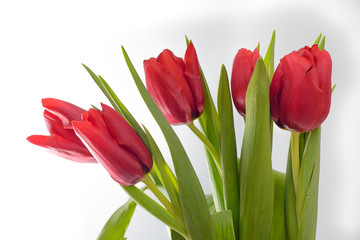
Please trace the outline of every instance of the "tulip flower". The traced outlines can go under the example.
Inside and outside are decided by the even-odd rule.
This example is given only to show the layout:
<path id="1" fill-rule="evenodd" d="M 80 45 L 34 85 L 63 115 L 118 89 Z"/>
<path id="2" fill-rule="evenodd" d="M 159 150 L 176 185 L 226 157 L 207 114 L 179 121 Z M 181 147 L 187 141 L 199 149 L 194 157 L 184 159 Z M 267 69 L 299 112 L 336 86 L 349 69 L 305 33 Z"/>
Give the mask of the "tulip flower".
<path id="1" fill-rule="evenodd" d="M 316 44 L 310 48 L 306 46 L 297 51 L 294 51 L 282 58 L 274 74 L 270 89 L 270 101 L 273 120 L 279 127 L 298 132 L 307 132 L 316 129 L 326 118 L 330 110 L 331 96 L 331 78 L 332 62 L 329 53 L 323 49 L 321 52 Z"/>
<path id="2" fill-rule="evenodd" d="M 175 56 L 170 50 L 166 49 L 156 58 L 152 58 L 144 61 L 144 65 L 147 88 L 150 94 L 170 124 L 176 125 L 188 123 L 200 116 L 204 107 L 204 95 L 199 63 L 195 49 L 192 43 L 190 43 L 186 51 L 184 60 Z"/>
<path id="3" fill-rule="evenodd" d="M 71 121 L 81 119 L 81 114 L 86 112 L 85 110 L 70 103 L 56 99 L 50 98 L 42 99 L 42 105 L 46 108 L 44 111 L 44 117 L 50 136 L 38 135 L 32 135 L 27 138 L 28 141 L 34 144 L 48 149 L 58 156 L 77 162 L 84 163 L 97 163 L 97 162 L 78 137 L 77 137 L 72 128 Z"/>
<path id="4" fill-rule="evenodd" d="M 147 173 L 151 171 L 153 163 L 152 158 L 147 148 L 137 134 L 122 116 L 109 106 L 102 104 L 102 111 L 95 109 L 91 109 L 82 115 L 82 121 L 73 121 L 72 123 L 74 130 L 77 135 L 87 147 L 99 163 L 101 163 L 115 181 L 123 185 L 128 186 L 133 185 L 142 180 Z"/>
<path id="5" fill-rule="evenodd" d="M 254 69 L 257 61 L 260 56 L 258 50 L 256 49 L 252 52 L 249 50 L 243 48 L 239 50 L 234 59 L 231 80 L 231 84 L 232 96 L 234 104 L 236 108 L 240 115 L 244 117 L 246 116 L 245 101 L 246 91 Z"/>

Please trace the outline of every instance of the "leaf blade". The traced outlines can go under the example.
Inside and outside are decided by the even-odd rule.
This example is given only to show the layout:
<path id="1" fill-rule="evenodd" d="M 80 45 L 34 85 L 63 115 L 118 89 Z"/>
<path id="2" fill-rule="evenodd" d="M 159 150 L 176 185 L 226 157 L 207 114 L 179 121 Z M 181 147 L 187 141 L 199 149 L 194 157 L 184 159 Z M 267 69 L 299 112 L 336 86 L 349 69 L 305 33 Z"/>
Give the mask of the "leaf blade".
<path id="1" fill-rule="evenodd" d="M 232 101 L 227 73 L 224 64 L 221 69 L 221 72 L 219 84 L 219 95 L 218 99 L 219 103 L 219 113 L 221 121 L 221 160 L 223 180 L 223 185 L 226 209 L 232 211 L 233 229 L 236 237 L 238 237 L 239 219 L 240 209 L 239 211 L 240 192 L 239 194 L 238 172 L 237 155 L 235 131 L 233 116 L 233 112 Z"/>
<path id="2" fill-rule="evenodd" d="M 269 76 L 271 81 L 274 74 L 274 63 L 275 45 L 275 30 L 273 30 L 273 31 L 270 43 L 266 54 L 264 60 L 265 65 L 268 71 Z"/>
<path id="3" fill-rule="evenodd" d="M 240 163 L 240 239 L 269 239 L 273 214 L 273 181 L 271 159 L 271 121 L 269 97 L 269 87 L 270 83 L 266 68 L 263 59 L 260 57 L 257 62 L 248 86 L 245 103 L 246 103 L 246 121 L 243 140 Z"/>
<path id="4" fill-rule="evenodd" d="M 232 216 L 232 214 L 230 210 L 224 210 L 213 214 L 212 217 L 216 234 L 216 239 L 236 240 L 235 235 L 233 227 Z"/>
<path id="5" fill-rule="evenodd" d="M 133 201 L 130 198 L 125 204 L 115 211 L 106 223 L 97 238 L 97 240 L 119 239 L 123 239 L 126 231 L 134 213 L 137 204 Z"/>

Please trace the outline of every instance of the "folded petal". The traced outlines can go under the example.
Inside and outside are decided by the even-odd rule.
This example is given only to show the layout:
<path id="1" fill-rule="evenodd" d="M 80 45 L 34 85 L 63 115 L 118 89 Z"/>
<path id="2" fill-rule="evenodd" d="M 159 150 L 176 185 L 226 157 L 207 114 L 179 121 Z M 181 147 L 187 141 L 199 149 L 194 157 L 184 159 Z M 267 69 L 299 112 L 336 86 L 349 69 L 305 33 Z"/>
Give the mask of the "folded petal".
<path id="1" fill-rule="evenodd" d="M 141 162 L 135 156 L 118 145 L 118 144 L 111 136 L 95 126 L 91 122 L 87 121 L 85 122 L 73 122 L 74 131 L 87 147 L 99 163 L 101 163 L 113 179 L 123 185 L 133 185 L 142 179 L 147 172 L 145 173 Z"/>
<path id="2" fill-rule="evenodd" d="M 104 104 L 101 104 L 103 110 L 101 114 L 106 124 L 113 139 L 115 139 L 120 146 L 128 151 L 134 155 L 141 163 L 145 165 L 147 169 L 151 169 L 153 164 L 152 158 L 147 148 L 138 135 L 134 130 L 121 115 L 117 113 L 114 109 Z"/>
<path id="3" fill-rule="evenodd" d="M 199 63 L 195 49 L 192 42 L 188 45 L 185 55 L 184 59 L 185 65 L 185 70 L 184 74 L 193 96 L 197 110 L 198 111 L 194 114 L 193 118 L 197 118 L 202 112 L 204 108 L 204 93 L 202 81 L 201 76 Z"/>
<path id="4" fill-rule="evenodd" d="M 66 159 L 77 162 L 82 163 L 98 163 L 91 154 L 85 147 L 74 142 L 68 140 L 60 136 L 56 135 L 45 136 L 41 135 L 32 135 L 27 138 L 28 141 L 33 144 L 49 149 L 54 154 Z"/>
<path id="5" fill-rule="evenodd" d="M 72 128 L 71 121 L 75 120 L 76 121 L 80 121 L 81 119 L 81 115 L 86 112 L 85 110 L 77 106 L 67 102 L 60 100 L 52 98 L 43 98 L 42 101 L 43 106 L 49 111 L 53 113 L 55 115 L 62 121 L 64 128 L 68 128 L 70 129 Z"/>

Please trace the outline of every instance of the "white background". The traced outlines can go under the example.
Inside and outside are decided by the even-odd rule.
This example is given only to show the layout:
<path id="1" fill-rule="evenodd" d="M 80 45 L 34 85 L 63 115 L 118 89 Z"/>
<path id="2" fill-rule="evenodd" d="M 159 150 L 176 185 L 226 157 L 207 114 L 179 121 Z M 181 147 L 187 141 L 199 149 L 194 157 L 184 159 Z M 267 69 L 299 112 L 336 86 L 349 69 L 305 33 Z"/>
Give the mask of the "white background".
<path id="1" fill-rule="evenodd" d="M 171 162 L 163 138 L 141 99 L 132 80 L 122 56 L 121 45 L 125 47 L 139 73 L 143 77 L 142 63 L 144 59 L 157 56 L 164 48 L 169 48 L 177 55 L 182 57 L 185 50 L 185 34 L 193 40 L 202 66 L 214 97 L 222 63 L 231 71 L 233 58 L 240 47 L 254 49 L 259 41 L 263 57 L 273 29 L 276 29 L 276 65 L 282 56 L 305 45 L 311 45 L 320 32 L 326 34 L 326 49 L 330 52 L 333 62 L 332 81 L 338 84 L 333 95 L 331 111 L 322 129 L 321 167 L 317 240 L 338 239 L 353 240 L 360 239 L 360 159 L 359 155 L 360 143 L 360 93 L 359 65 L 360 47 L 360 2 L 356 1 L 205 1 L 68 1 L 15 1 L 0 2 L 0 17 L 1 129 L 0 202 L 0 239 L 75 240 L 95 239 L 110 215 L 127 200 L 127 196 L 98 164 L 79 164 L 59 158 L 27 142 L 26 137 L 33 134 L 47 134 L 42 115 L 41 98 L 50 97 L 63 99 L 87 109 L 92 104 L 99 105 L 100 101 L 108 103 L 81 65 L 83 62 L 106 79 L 139 122 L 145 124 L 154 135 L 169 162 Z M 127 232 L 128 239 L 167 239 L 167 233 L 164 225 L 139 207 Z M 210 192 L 202 145 L 186 127 L 175 127 L 182 139 L 206 192 Z M 289 137 L 289 133 L 275 128 L 274 135 L 273 168 L 284 171 Z M 236 115 L 236 128 L 240 147 L 244 122 Z"/>

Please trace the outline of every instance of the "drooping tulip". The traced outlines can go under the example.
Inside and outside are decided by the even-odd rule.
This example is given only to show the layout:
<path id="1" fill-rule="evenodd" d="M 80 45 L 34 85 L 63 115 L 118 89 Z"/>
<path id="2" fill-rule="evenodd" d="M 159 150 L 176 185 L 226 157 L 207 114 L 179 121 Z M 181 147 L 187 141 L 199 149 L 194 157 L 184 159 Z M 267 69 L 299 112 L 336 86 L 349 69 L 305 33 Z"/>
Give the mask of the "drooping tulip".
<path id="1" fill-rule="evenodd" d="M 260 56 L 258 50 L 256 49 L 252 52 L 249 50 L 243 48 L 239 50 L 234 59 L 233 64 L 231 80 L 231 88 L 233 101 L 236 108 L 240 115 L 244 117 L 246 116 L 245 101 L 246 91 L 254 69 L 257 61 Z"/>
<path id="2" fill-rule="evenodd" d="M 184 59 L 176 57 L 170 50 L 166 49 L 156 58 L 152 58 L 144 61 L 144 65 L 147 88 L 150 94 L 170 124 L 176 125 L 188 123 L 200 116 L 204 107 L 204 95 L 199 63 L 195 49 L 192 43 L 190 43 L 187 48 Z"/>
<path id="3" fill-rule="evenodd" d="M 77 137 L 72 128 L 71 121 L 81 119 L 81 114 L 87 112 L 83 109 L 70 103 L 61 100 L 50 98 L 42 99 L 42 105 L 46 108 L 44 111 L 44 116 L 47 127 L 50 134 L 49 136 L 41 135 L 32 135 L 27 138 L 28 141 L 36 145 L 49 149 L 53 153 L 59 156 L 76 162 L 85 163 L 97 163 L 97 162 L 92 155 L 78 137 Z"/>
<path id="4" fill-rule="evenodd" d="M 77 135 L 87 147 L 99 163 L 101 163 L 115 181 L 122 185 L 128 186 L 133 185 L 142 180 L 147 173 L 151 171 L 153 163 L 152 158 L 147 148 L 138 135 L 122 116 L 109 106 L 102 104 L 102 110 L 91 109 L 82 116 L 82 121 L 73 121 L 72 124 Z"/>
<path id="5" fill-rule="evenodd" d="M 311 48 L 306 46 L 297 51 L 294 51 L 282 58 L 274 74 L 270 89 L 270 101 L 273 120 L 279 127 L 298 132 L 306 132 L 314 130 L 323 123 L 329 113 L 331 101 L 331 80 L 332 62 L 329 53 L 325 50 L 320 51 L 317 45 L 313 45 Z"/>

